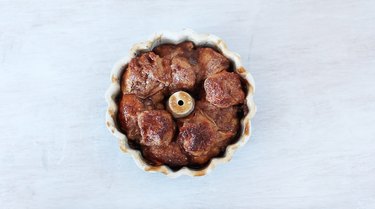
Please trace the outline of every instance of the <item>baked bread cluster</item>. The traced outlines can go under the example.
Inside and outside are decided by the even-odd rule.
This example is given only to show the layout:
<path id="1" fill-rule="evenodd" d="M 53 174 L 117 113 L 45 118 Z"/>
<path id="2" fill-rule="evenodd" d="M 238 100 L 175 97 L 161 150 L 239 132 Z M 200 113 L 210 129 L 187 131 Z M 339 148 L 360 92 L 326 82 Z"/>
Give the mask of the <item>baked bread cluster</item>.
<path id="1" fill-rule="evenodd" d="M 247 109 L 245 101 L 246 88 L 241 77 L 232 69 L 230 61 L 224 56 L 213 48 L 201 46 L 196 46 L 191 42 L 187 41 L 176 45 L 172 44 L 163 44 L 148 52 L 141 53 L 130 61 L 122 75 L 121 84 L 122 93 L 118 101 L 118 108 L 117 122 L 119 127 L 126 135 L 131 146 L 140 150 L 147 162 L 153 165 L 166 165 L 172 168 L 178 168 L 184 166 L 199 166 L 207 164 L 212 158 L 220 155 L 225 149 L 227 145 L 238 139 L 240 130 L 240 120 L 246 113 Z M 165 106 L 170 95 L 178 91 L 184 91 L 190 94 L 195 100 L 195 109 L 186 117 L 175 119 Z"/>

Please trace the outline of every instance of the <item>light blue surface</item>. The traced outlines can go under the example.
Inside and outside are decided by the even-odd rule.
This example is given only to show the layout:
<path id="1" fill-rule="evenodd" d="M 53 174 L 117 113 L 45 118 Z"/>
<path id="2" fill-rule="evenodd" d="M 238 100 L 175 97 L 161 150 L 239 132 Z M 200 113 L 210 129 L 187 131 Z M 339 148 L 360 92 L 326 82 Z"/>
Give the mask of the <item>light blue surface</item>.
<path id="1" fill-rule="evenodd" d="M 48 1 L 0 0 L 0 209 L 83 208 L 203 208 L 298 209 L 302 208 L 353 209 L 375 209 L 375 69 L 375 1 L 336 0 L 328 1 L 228 1 L 174 1 L 66 0 Z M 217 167 L 209 176 L 197 178 L 184 177 L 170 179 L 160 174 L 150 174 L 139 169 L 130 157 L 120 152 L 116 139 L 109 133 L 104 124 L 105 105 L 104 94 L 109 84 L 110 69 L 117 60 L 126 55 L 132 44 L 148 38 L 153 32 L 163 30 L 177 30 L 188 28 L 217 35 L 226 41 L 230 49 L 240 54 L 244 64 L 253 75 L 257 86 L 255 100 L 259 109 L 253 121 L 253 136 L 248 144 L 236 152 L 231 162 Z"/>

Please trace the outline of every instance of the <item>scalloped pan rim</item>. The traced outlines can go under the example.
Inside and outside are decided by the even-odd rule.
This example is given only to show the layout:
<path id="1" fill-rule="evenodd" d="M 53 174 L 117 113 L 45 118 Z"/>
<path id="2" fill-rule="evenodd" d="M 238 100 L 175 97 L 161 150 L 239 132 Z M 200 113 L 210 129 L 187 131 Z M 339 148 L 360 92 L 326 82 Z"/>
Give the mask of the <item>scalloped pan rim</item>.
<path id="1" fill-rule="evenodd" d="M 130 154 L 138 166 L 145 171 L 152 172 L 159 172 L 173 178 L 183 175 L 194 176 L 202 176 L 209 173 L 218 165 L 230 161 L 235 151 L 240 147 L 247 143 L 251 134 L 251 119 L 254 115 L 256 111 L 256 107 L 253 98 L 255 87 L 254 80 L 252 76 L 242 65 L 239 55 L 229 50 L 223 40 L 216 36 L 209 34 L 199 34 L 190 29 L 185 29 L 180 32 L 172 32 L 166 31 L 157 33 L 147 41 L 135 44 L 130 50 L 129 55 L 123 58 L 116 63 L 113 68 L 110 75 L 111 83 L 106 93 L 105 97 L 108 105 L 106 113 L 106 125 L 109 130 L 115 137 L 119 139 L 119 144 L 122 151 Z M 127 137 L 118 129 L 116 125 L 117 105 L 115 100 L 120 91 L 120 79 L 124 69 L 131 59 L 141 52 L 152 50 L 155 46 L 166 43 L 170 43 L 177 44 L 187 40 L 191 41 L 198 45 L 208 45 L 216 48 L 234 63 L 235 71 L 248 82 L 248 92 L 246 96 L 246 101 L 250 112 L 241 120 L 242 131 L 241 136 L 237 142 L 227 146 L 226 150 L 223 156 L 214 158 L 211 161 L 206 167 L 198 170 L 185 167 L 175 171 L 164 165 L 160 166 L 154 166 L 147 164 L 139 150 L 136 150 L 129 147 Z"/>

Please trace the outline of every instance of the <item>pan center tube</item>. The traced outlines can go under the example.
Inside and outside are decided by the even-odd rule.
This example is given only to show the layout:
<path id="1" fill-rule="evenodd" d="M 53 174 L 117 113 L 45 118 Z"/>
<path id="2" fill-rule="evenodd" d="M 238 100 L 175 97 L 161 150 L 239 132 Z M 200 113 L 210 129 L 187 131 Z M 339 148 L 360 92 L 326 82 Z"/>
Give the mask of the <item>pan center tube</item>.
<path id="1" fill-rule="evenodd" d="M 167 108 L 170 113 L 176 118 L 180 118 L 188 116 L 194 109 L 195 103 L 194 99 L 191 95 L 184 91 L 180 91 L 173 93 L 169 98 L 167 102 Z"/>

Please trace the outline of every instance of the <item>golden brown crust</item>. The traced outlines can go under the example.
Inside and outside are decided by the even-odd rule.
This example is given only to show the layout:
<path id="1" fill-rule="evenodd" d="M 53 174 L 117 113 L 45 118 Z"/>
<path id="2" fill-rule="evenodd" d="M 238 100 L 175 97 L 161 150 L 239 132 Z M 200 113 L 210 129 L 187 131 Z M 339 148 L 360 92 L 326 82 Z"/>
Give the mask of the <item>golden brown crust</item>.
<path id="1" fill-rule="evenodd" d="M 172 82 L 170 86 L 169 87 L 170 92 L 172 93 L 177 91 L 182 90 L 192 91 L 195 87 L 196 77 L 194 67 L 196 66 L 191 65 L 187 59 L 183 57 L 174 57 L 171 61 L 170 65 L 167 67 L 170 67 L 172 72 Z"/>
<path id="2" fill-rule="evenodd" d="M 204 99 L 196 102 L 196 107 L 199 111 L 210 119 L 217 126 L 219 131 L 231 132 L 234 136 L 235 135 L 239 128 L 239 119 L 237 115 L 238 111 L 238 107 L 236 106 L 232 106 L 225 108 L 220 108 L 213 105 Z"/>
<path id="3" fill-rule="evenodd" d="M 191 91 L 194 89 L 196 81 L 196 70 L 197 66 L 196 62 L 192 61 L 194 45 L 192 42 L 187 41 L 179 44 L 178 45 L 166 44 L 156 47 L 153 51 L 157 54 L 163 59 L 162 63 L 164 68 L 168 69 L 171 73 L 172 80 L 169 86 L 170 94 L 180 90 L 186 90 Z"/>
<path id="4" fill-rule="evenodd" d="M 197 49 L 198 55 L 198 60 L 200 68 L 197 77 L 201 80 L 203 80 L 212 75 L 228 69 L 230 64 L 229 60 L 221 54 L 212 49 L 212 48 L 205 47 L 203 48 L 199 48 Z"/>
<path id="5" fill-rule="evenodd" d="M 245 96 L 241 83 L 239 75 L 233 72 L 224 71 L 217 74 L 211 76 L 206 79 L 204 83 L 204 88 L 206 93 L 206 97 L 207 101 L 216 106 L 222 108 L 230 107 L 230 106 L 244 103 Z"/>
<path id="6" fill-rule="evenodd" d="M 144 111 L 138 115 L 138 124 L 140 129 L 141 135 L 140 144 L 146 146 L 155 146 L 168 145 L 172 140 L 175 130 L 175 126 L 174 122 L 170 113 L 164 110 L 152 110 L 148 111 Z"/>
<path id="7" fill-rule="evenodd" d="M 180 124 L 179 133 L 177 141 L 188 155 L 191 157 L 191 164 L 203 164 L 213 157 L 219 154 L 222 149 L 226 146 L 232 136 L 232 135 L 219 131 L 217 126 L 215 124 L 199 111 L 194 111 L 191 115 L 186 118 L 180 120 Z"/>
<path id="8" fill-rule="evenodd" d="M 216 131 L 214 125 L 208 119 L 197 114 L 198 115 L 188 122 L 185 122 L 181 128 L 179 129 L 178 142 L 181 143 L 185 151 L 194 156 L 206 155 L 210 152 L 211 148 L 214 144 L 215 136 Z"/>
<path id="9" fill-rule="evenodd" d="M 171 59 L 177 56 L 182 56 L 189 57 L 191 53 L 195 47 L 193 43 L 189 41 L 186 41 L 176 45 L 172 44 L 165 44 L 158 46 L 153 49 L 153 53 L 154 52 L 161 57 L 167 59 Z"/>
<path id="10" fill-rule="evenodd" d="M 165 94 L 164 96 L 164 91 L 158 91 L 158 92 L 151 96 L 143 100 L 144 103 L 146 107 L 146 110 L 152 110 L 154 109 L 163 110 L 165 109 L 164 102 Z"/>
<path id="11" fill-rule="evenodd" d="M 239 109 L 243 109 L 240 104 L 244 103 L 244 94 L 238 74 L 227 72 L 230 62 L 226 57 L 213 49 L 206 47 L 200 47 L 196 48 L 192 42 L 187 41 L 177 45 L 165 44 L 157 47 L 151 52 L 145 52 L 131 60 L 122 78 L 121 85 L 123 95 L 119 102 L 119 108 L 118 119 L 119 125 L 129 139 L 135 141 L 140 148 L 144 157 L 153 165 L 167 165 L 173 167 L 189 165 L 203 165 L 223 151 L 239 130 Z M 168 98 L 173 93 L 179 91 L 186 91 L 197 98 L 195 110 L 188 116 L 184 118 L 173 118 L 169 112 L 165 111 Z"/>
<path id="12" fill-rule="evenodd" d="M 131 60 L 124 74 L 123 75 L 121 87 L 124 94 L 135 94 L 141 98 L 145 98 L 154 94 L 162 90 L 166 86 L 170 84 L 171 80 L 171 73 L 169 69 L 163 67 L 161 58 L 153 52 L 147 52 L 142 54 L 138 57 Z"/>
<path id="13" fill-rule="evenodd" d="M 130 140 L 136 140 L 140 138 L 141 136 L 140 131 L 138 125 L 138 120 L 137 118 L 139 113 L 145 110 L 145 106 L 144 105 L 140 99 L 134 95 L 130 94 L 124 94 L 120 99 L 118 113 L 118 119 L 120 128 L 124 131 Z"/>
<path id="14" fill-rule="evenodd" d="M 168 165 L 173 167 L 180 166 L 184 166 L 188 164 L 189 163 L 188 158 L 184 152 L 183 154 L 183 152 L 178 144 L 174 142 L 173 142 L 166 146 L 154 146 L 144 147 L 143 150 L 143 154 L 146 159 L 150 160 L 152 164 L 157 165 L 164 165 L 162 164 Z"/>

